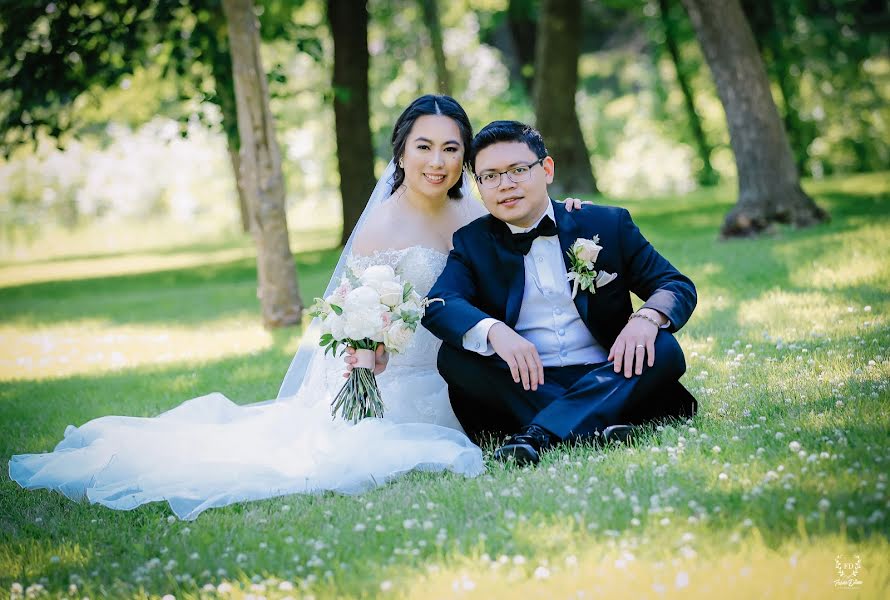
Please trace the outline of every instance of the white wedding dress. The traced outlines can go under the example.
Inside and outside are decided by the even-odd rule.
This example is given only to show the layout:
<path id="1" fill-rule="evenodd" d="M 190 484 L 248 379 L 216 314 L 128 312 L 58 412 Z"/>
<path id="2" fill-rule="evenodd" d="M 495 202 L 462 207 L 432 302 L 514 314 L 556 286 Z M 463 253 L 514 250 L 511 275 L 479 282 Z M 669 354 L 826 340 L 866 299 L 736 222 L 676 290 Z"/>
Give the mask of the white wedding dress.
<path id="1" fill-rule="evenodd" d="M 330 402 L 343 383 L 344 361 L 316 351 L 296 396 L 241 407 L 217 392 L 190 400 L 155 418 L 106 416 L 77 427 L 69 426 L 53 452 L 12 456 L 9 466 L 10 477 L 26 489 L 51 488 L 70 497 L 124 510 L 154 501 L 167 501 L 175 514 L 183 519 L 193 519 L 204 510 L 233 503 L 295 493 L 315 493 L 327 490 L 349 494 L 360 493 L 412 470 L 450 471 L 472 477 L 484 472 L 482 451 L 465 436 L 451 409 L 445 382 L 435 369 L 439 340 L 420 326 L 405 353 L 392 356 L 385 372 L 377 378 L 385 406 L 384 419 L 366 419 L 355 425 L 330 417 Z M 416 246 L 404 249 L 380 251 L 369 257 L 348 257 L 347 267 L 357 272 L 372 264 L 388 264 L 426 296 L 444 266 L 446 255 L 434 249 Z"/>

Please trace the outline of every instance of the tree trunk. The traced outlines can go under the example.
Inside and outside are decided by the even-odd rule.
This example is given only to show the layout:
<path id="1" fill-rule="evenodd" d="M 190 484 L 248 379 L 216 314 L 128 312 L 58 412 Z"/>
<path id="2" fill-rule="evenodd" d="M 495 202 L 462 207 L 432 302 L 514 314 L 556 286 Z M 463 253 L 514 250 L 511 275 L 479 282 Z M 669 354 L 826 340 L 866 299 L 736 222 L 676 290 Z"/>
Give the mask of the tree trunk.
<path id="1" fill-rule="evenodd" d="M 334 63 L 332 83 L 333 89 L 337 151 L 343 211 L 343 228 L 341 243 L 346 243 L 376 183 L 373 172 L 373 149 L 370 127 L 369 90 L 368 77 L 369 57 L 367 41 L 368 14 L 365 0 L 328 0 L 327 11 L 334 44 Z"/>
<path id="2" fill-rule="evenodd" d="M 200 27 L 206 31 L 205 35 L 213 41 L 207 49 L 207 57 L 214 81 L 215 95 L 212 100 L 220 108 L 222 119 L 222 126 L 226 136 L 227 147 L 235 183 L 241 224 L 243 233 L 250 233 L 250 217 L 245 193 L 240 171 L 240 140 L 238 132 L 237 109 L 232 68 L 232 60 L 229 48 L 227 25 L 224 15 L 215 10 L 207 10 L 208 19 L 205 23 L 199 19 L 196 24 L 196 32 Z"/>
<path id="3" fill-rule="evenodd" d="M 795 77 L 791 74 L 792 57 L 786 47 L 789 35 L 786 16 L 787 8 L 783 3 L 777 6 L 772 0 L 742 0 L 741 4 L 767 68 L 768 74 L 777 85 L 781 96 L 782 117 L 799 173 L 805 173 L 809 147 L 815 136 L 814 127 L 802 120 L 799 113 L 799 92 Z"/>
<path id="4" fill-rule="evenodd" d="M 270 328 L 300 323 L 302 310 L 293 258 L 289 243 L 285 209 L 285 194 L 280 155 L 269 105 L 269 95 L 265 72 L 262 67 L 259 50 L 259 28 L 252 0 L 222 0 L 228 26 L 229 43 L 232 59 L 240 141 L 240 170 L 250 212 L 250 228 L 257 250 L 258 296 L 260 300 L 264 325 Z"/>
<path id="5" fill-rule="evenodd" d="M 529 96 L 533 95 L 534 81 L 534 63 L 536 54 L 537 36 L 537 30 L 534 18 L 534 0 L 509 0 L 507 15 L 507 22 L 512 38 L 518 65 L 518 74 Z"/>
<path id="6" fill-rule="evenodd" d="M 240 139 L 238 131 L 238 114 L 232 69 L 232 63 L 228 47 L 225 47 L 225 60 L 214 60 L 212 67 L 222 119 L 222 126 L 226 134 L 227 146 L 235 181 L 242 231 L 246 233 L 250 233 L 250 217 L 247 198 L 240 168 Z"/>
<path id="7" fill-rule="evenodd" d="M 578 81 L 578 61 L 580 53 L 581 23 L 581 0 L 542 0 L 538 25 L 534 93 L 534 105 L 537 123 L 556 165 L 556 177 L 550 189 L 552 195 L 597 193 L 597 188 L 575 106 L 575 97 Z"/>
<path id="8" fill-rule="evenodd" d="M 242 179 L 240 164 L 240 151 L 237 145 L 240 141 L 236 138 L 234 141 L 231 137 L 227 136 L 227 148 L 235 180 L 241 226 L 244 233 L 250 233 L 250 214 L 247 202 L 247 198 Z M 224 121 L 226 116 L 223 116 Z"/>
<path id="9" fill-rule="evenodd" d="M 660 14 L 665 36 L 665 44 L 674 65 L 678 84 L 682 93 L 688 120 L 699 157 L 702 162 L 702 166 L 697 177 L 699 184 L 706 186 L 716 184 L 718 179 L 717 173 L 713 168 L 710 161 L 712 147 L 708 144 L 694 101 L 694 93 L 680 55 L 674 23 L 669 14 L 670 8 L 669 0 L 659 0 Z"/>
<path id="10" fill-rule="evenodd" d="M 452 95 L 451 78 L 447 65 L 444 51 L 442 30 L 439 18 L 438 6 L 436 0 L 419 0 L 424 21 L 429 33 L 436 71 L 437 85 L 439 94 Z"/>
<path id="11" fill-rule="evenodd" d="M 757 235 L 774 223 L 785 223 L 803 227 L 825 221 L 829 216 L 801 189 L 799 176 L 785 130 L 770 91 L 768 78 L 752 34 L 738 0 L 683 0 L 716 83 L 717 90 L 725 111 L 738 173 L 739 197 L 736 205 L 726 217 L 720 233 L 725 237 L 733 237 Z"/>

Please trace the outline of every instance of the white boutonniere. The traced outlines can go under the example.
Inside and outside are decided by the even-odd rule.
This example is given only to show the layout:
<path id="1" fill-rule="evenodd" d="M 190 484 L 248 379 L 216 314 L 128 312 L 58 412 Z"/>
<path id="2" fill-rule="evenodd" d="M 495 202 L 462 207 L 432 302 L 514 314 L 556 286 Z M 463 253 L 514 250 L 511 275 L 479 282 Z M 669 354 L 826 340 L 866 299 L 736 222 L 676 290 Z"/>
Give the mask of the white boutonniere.
<path id="1" fill-rule="evenodd" d="M 593 239 L 579 238 L 575 241 L 567 252 L 572 266 L 567 275 L 567 279 L 573 282 L 572 289 L 572 300 L 576 297 L 579 290 L 588 290 L 592 293 L 596 293 L 596 288 L 606 285 L 616 278 L 618 274 L 595 270 L 595 263 L 602 248 L 599 244 L 599 236 L 594 234 Z"/>

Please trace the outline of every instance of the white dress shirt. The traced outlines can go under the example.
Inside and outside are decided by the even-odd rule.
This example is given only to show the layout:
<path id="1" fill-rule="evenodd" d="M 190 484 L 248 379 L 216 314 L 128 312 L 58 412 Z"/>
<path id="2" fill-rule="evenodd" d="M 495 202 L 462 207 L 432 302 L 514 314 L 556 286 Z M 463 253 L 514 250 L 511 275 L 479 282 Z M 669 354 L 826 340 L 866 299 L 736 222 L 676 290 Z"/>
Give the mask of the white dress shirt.
<path id="1" fill-rule="evenodd" d="M 550 367 L 597 363 L 606 361 L 608 353 L 594 338 L 581 318 L 571 297 L 571 288 L 558 238 L 554 235 L 537 237 L 533 242 L 529 253 L 524 256 L 525 283 L 519 316 L 514 331 L 535 345 L 544 367 Z M 488 356 L 494 353 L 488 341 L 490 327 L 501 321 L 486 317 L 463 336 L 463 348 Z M 548 202 L 546 210 L 532 227 L 522 228 L 506 223 L 513 234 L 531 231 L 546 215 L 555 221 L 553 205 Z"/>

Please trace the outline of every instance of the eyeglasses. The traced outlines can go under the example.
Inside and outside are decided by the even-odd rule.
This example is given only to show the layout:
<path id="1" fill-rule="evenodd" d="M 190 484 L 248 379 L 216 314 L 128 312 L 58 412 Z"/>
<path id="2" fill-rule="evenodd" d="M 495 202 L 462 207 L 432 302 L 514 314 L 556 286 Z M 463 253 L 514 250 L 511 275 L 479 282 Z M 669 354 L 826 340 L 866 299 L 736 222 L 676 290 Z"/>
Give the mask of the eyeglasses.
<path id="1" fill-rule="evenodd" d="M 498 187 L 500 185 L 502 175 L 506 174 L 509 180 L 515 183 L 523 182 L 529 179 L 531 175 L 531 169 L 536 165 L 541 163 L 547 157 L 543 157 L 531 163 L 524 165 L 517 165 L 505 171 L 499 172 L 492 171 L 483 173 L 476 176 L 477 182 L 483 187 L 491 189 Z"/>

